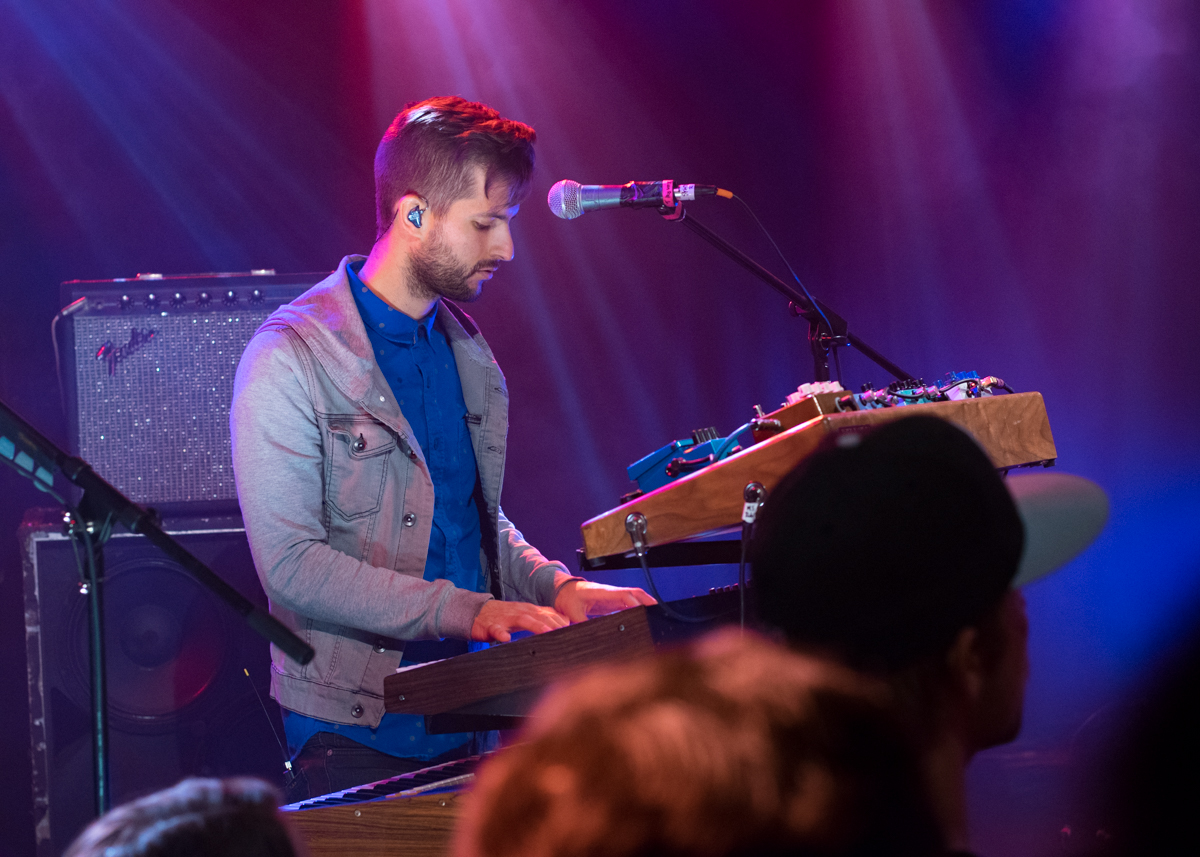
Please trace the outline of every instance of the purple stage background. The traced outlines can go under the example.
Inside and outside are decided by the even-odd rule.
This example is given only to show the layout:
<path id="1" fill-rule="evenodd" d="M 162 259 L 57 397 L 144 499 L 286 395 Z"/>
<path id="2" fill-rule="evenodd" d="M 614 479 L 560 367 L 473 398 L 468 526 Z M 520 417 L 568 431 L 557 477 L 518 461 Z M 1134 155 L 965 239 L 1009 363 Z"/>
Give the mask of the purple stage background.
<path id="1" fill-rule="evenodd" d="M 337 4 L 130 2 L 64 4 L 0 0 L 0 396 L 64 446 L 66 426 L 58 407 L 49 330 L 62 280 L 273 267 L 280 272 L 330 270 L 346 252 L 367 252 L 374 236 L 371 160 L 381 130 L 407 101 L 450 92 L 485 101 L 539 129 L 539 159 L 533 194 L 516 221 L 517 255 L 471 308 L 507 373 L 513 401 L 505 511 L 544 552 L 572 561 L 580 522 L 616 504 L 629 462 L 702 425 L 729 431 L 812 377 L 802 327 L 776 294 L 682 228 L 645 211 L 602 212 L 569 223 L 552 217 L 542 200 L 556 179 L 603 183 L 671 178 L 730 187 L 755 208 L 811 291 L 837 309 L 869 344 L 926 379 L 970 368 L 1045 395 L 1063 470 L 1096 479 L 1111 494 L 1113 517 L 1097 544 L 1063 572 L 1029 588 L 1033 669 L 1023 738 L 978 760 L 972 779 L 972 825 L 982 855 L 1056 853 L 1059 829 L 1079 814 L 1071 786 L 1097 723 L 1122 706 L 1194 617 L 1200 569 L 1200 399 L 1190 390 L 1200 351 L 1200 7 L 1178 0 L 994 0 L 973 4 L 902 2 L 746 3 L 525 0 L 369 0 Z M 45 499 L 5 469 L 0 504 L 0 817 L 3 853 L 32 854 L 19 553 L 13 536 L 23 511 Z M 737 204 L 707 200 L 690 211 L 774 270 L 787 274 Z M 843 354 L 846 386 L 890 380 L 859 355 Z M 677 594 L 707 586 L 707 579 L 677 572 L 666 581 Z"/>

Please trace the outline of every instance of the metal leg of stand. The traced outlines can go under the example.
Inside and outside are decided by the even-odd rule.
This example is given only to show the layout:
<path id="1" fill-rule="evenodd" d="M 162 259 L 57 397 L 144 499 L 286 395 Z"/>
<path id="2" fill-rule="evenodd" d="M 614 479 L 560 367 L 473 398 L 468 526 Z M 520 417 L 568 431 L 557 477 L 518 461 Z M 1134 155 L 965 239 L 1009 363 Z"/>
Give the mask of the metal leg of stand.
<path id="1" fill-rule="evenodd" d="M 829 364 L 830 348 L 826 341 L 826 337 L 832 338 L 832 334 L 827 332 L 822 322 L 810 322 L 809 331 L 810 348 L 814 367 L 814 380 L 819 382 L 824 381 L 829 381 L 831 377 Z"/>
<path id="2" fill-rule="evenodd" d="M 111 805 L 111 798 L 109 778 L 109 753 L 107 709 L 106 667 L 103 622 L 103 548 L 84 533 L 83 540 L 87 558 L 87 595 L 89 602 L 89 648 L 92 694 L 92 717 L 95 809 L 98 817 L 107 812 Z"/>

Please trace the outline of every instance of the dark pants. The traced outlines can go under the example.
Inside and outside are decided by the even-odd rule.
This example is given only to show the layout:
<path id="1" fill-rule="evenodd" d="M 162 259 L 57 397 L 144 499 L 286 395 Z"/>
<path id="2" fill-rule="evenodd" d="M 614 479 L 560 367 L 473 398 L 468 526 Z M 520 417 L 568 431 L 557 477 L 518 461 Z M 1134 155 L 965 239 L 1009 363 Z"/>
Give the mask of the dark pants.
<path id="1" fill-rule="evenodd" d="M 472 744 L 469 743 L 429 760 L 403 759 L 386 754 L 334 733 L 320 732 L 308 740 L 292 763 L 292 778 L 286 785 L 286 802 L 291 803 L 389 778 L 471 755 Z"/>

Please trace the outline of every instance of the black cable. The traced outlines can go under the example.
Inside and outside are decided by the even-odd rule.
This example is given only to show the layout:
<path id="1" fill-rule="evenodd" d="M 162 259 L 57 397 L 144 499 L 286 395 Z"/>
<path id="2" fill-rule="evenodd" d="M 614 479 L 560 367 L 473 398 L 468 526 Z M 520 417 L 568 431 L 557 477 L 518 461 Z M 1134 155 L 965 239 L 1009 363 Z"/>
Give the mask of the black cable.
<path id="1" fill-rule="evenodd" d="M 787 269 L 797 284 L 824 321 L 827 328 L 832 336 L 834 332 L 833 326 L 817 302 L 799 278 L 771 235 L 748 204 L 736 194 L 732 194 L 732 198 L 741 203 L 774 248 Z"/>
<path id="2" fill-rule="evenodd" d="M 746 594 L 747 588 L 746 565 L 749 546 L 751 542 L 755 523 L 760 509 L 766 497 L 765 487 L 759 482 L 753 481 L 746 485 L 743 494 L 744 503 L 742 517 L 741 545 L 738 578 L 740 627 L 744 632 L 746 615 Z"/>
<path id="3" fill-rule="evenodd" d="M 650 593 L 667 616 L 680 622 L 696 624 L 713 621 L 717 616 L 701 617 L 690 617 L 680 613 L 666 603 L 659 593 L 655 584 L 646 558 L 647 550 L 646 537 L 647 521 L 643 513 L 634 511 L 626 517 L 625 527 L 630 536 L 632 545 L 641 565 Z"/>
<path id="4" fill-rule="evenodd" d="M 677 621 L 694 624 L 706 623 L 715 620 L 717 616 L 687 616 L 677 611 L 668 604 L 660 595 L 655 584 L 646 559 L 644 551 L 636 551 L 650 592 L 658 603 L 658 605 L 668 617 Z"/>
<path id="5" fill-rule="evenodd" d="M 80 579 L 80 583 L 86 585 L 88 580 L 88 573 L 84 566 L 84 561 L 79 553 L 77 540 L 73 535 L 69 534 L 69 541 L 71 545 Z M 67 526 L 72 526 L 69 522 Z"/>
<path id="6" fill-rule="evenodd" d="M 66 390 L 63 377 L 60 352 L 57 335 L 57 326 L 59 321 L 87 308 L 89 304 L 87 296 L 76 299 L 56 313 L 50 324 L 50 336 L 54 353 L 56 381 L 58 387 L 60 403 L 64 416 L 69 418 L 66 400 Z"/>
<path id="7" fill-rule="evenodd" d="M 60 311 L 52 319 L 50 326 L 50 335 L 54 354 L 56 382 L 58 389 L 61 409 L 64 417 L 69 419 L 66 401 L 66 396 L 61 364 L 61 359 L 56 330 L 59 320 L 64 317 Z"/>
<path id="8" fill-rule="evenodd" d="M 292 763 L 287 751 L 284 746 L 275 727 L 274 721 L 271 718 L 268 710 L 254 682 L 249 673 L 247 668 L 243 667 L 243 672 L 248 680 L 259 704 L 262 709 L 283 756 L 285 771 L 285 775 L 290 783 L 295 777 L 292 767 Z"/>
<path id="9" fill-rule="evenodd" d="M 752 524 L 743 523 L 742 528 L 741 548 L 738 575 L 739 607 L 739 626 L 744 632 L 746 621 L 746 587 L 747 583 L 746 572 L 746 565 Z"/>

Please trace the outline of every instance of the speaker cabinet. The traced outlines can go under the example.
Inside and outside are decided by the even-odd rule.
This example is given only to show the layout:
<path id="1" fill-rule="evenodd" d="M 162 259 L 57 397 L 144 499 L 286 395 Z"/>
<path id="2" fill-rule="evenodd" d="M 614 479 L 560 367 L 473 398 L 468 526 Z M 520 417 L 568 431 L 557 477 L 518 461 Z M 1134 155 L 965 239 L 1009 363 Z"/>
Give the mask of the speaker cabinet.
<path id="1" fill-rule="evenodd" d="M 111 790 L 114 805 L 168 786 L 187 776 L 253 775 L 281 785 L 284 757 L 272 728 L 282 735 L 277 706 L 268 698 L 269 645 L 246 627 L 237 613 L 209 593 L 178 565 L 141 537 L 117 533 L 105 547 L 104 602 L 109 709 Z M 35 825 L 38 857 L 57 857 L 93 816 L 93 766 L 90 724 L 87 598 L 80 591 L 80 576 L 71 542 L 62 535 L 61 512 L 33 509 L 22 525 Z M 206 519 L 168 530 L 191 552 L 256 604 L 266 605 L 239 520 Z"/>
<path id="2" fill-rule="evenodd" d="M 143 275 L 131 280 L 65 282 L 60 289 L 64 307 L 86 297 L 86 303 L 69 316 L 62 358 L 74 450 L 103 477 L 136 502 L 152 505 L 167 513 L 205 513 L 237 511 L 228 420 L 235 372 L 244 348 L 259 325 L 281 304 L 291 301 L 328 274 L 277 275 L 270 271 L 260 273 L 158 277 Z"/>

